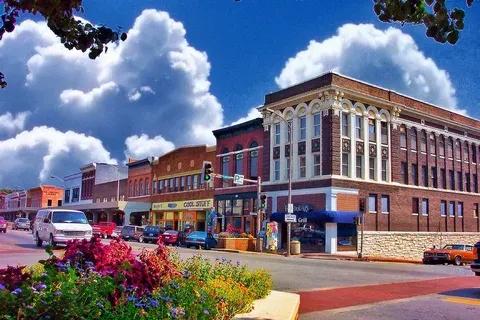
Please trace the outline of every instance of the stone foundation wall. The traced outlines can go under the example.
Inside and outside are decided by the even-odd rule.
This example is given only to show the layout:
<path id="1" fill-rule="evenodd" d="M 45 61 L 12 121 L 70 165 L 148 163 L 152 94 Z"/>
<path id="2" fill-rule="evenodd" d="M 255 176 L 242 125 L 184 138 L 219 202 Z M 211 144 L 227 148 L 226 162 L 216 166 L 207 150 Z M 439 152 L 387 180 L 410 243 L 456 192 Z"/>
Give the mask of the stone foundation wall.
<path id="1" fill-rule="evenodd" d="M 424 250 L 431 248 L 434 245 L 438 248 L 442 247 L 447 244 L 453 244 L 457 243 L 464 244 L 474 244 L 480 240 L 480 233 L 456 233 L 450 232 L 446 233 L 432 232 L 395 232 L 373 231 L 365 231 L 364 236 L 363 255 L 369 257 L 373 257 L 394 258 L 410 260 L 422 260 Z M 359 247 L 360 250 L 360 232 L 358 235 Z"/>

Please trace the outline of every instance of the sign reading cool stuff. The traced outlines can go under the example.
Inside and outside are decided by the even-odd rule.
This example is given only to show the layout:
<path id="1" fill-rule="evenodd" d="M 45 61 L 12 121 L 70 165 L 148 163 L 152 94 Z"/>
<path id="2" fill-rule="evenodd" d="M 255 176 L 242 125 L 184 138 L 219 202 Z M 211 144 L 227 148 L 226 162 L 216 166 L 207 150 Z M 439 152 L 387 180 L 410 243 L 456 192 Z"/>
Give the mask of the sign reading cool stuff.
<path id="1" fill-rule="evenodd" d="M 190 210 L 194 210 L 198 209 L 200 210 L 209 209 L 213 207 L 213 199 L 202 199 L 198 200 L 192 200 L 180 201 L 168 202 L 152 203 L 152 210 L 183 210 L 185 209 Z"/>

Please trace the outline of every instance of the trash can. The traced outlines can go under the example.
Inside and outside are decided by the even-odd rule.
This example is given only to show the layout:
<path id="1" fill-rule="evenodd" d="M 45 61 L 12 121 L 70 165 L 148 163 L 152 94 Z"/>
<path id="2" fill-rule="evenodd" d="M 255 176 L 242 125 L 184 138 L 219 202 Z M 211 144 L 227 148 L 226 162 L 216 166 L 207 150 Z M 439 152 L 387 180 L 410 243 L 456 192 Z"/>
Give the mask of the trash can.
<path id="1" fill-rule="evenodd" d="M 300 241 L 296 240 L 292 240 L 290 243 L 290 251 L 292 255 L 299 255 L 301 252 L 301 248 Z"/>
<path id="2" fill-rule="evenodd" d="M 257 237 L 256 241 L 256 245 L 255 246 L 256 252 L 263 252 L 263 238 L 261 237 Z"/>

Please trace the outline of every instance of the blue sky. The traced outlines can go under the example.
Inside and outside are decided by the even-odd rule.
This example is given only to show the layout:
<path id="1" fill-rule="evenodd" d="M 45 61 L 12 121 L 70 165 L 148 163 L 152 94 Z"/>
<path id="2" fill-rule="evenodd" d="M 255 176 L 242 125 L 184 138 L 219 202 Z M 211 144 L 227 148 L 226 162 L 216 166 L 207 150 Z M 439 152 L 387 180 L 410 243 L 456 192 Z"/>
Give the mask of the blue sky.
<path id="1" fill-rule="evenodd" d="M 127 40 L 93 62 L 80 52 L 66 50 L 43 23 L 24 19 L 13 33 L 0 40 L 0 67 L 8 78 L 9 86 L 0 92 L 0 173 L 0 186 L 27 186 L 48 182 L 51 174 L 62 176 L 76 171 L 78 167 L 91 161 L 123 162 L 128 158 L 158 156 L 180 145 L 199 143 L 214 144 L 212 130 L 256 115 L 252 108 L 261 104 L 266 93 L 306 80 L 330 69 L 480 118 L 479 104 L 475 94 L 480 90 L 477 62 L 480 57 L 479 47 L 480 13 L 477 4 L 467 12 L 466 27 L 458 44 L 454 46 L 439 44 L 425 37 L 423 26 L 406 26 L 385 24 L 377 21 L 372 9 L 372 1 L 266 0 L 243 0 L 237 3 L 232 0 L 170 0 L 166 1 L 114 0 L 91 1 L 85 0 L 85 18 L 95 23 L 121 27 L 130 34 Z"/>

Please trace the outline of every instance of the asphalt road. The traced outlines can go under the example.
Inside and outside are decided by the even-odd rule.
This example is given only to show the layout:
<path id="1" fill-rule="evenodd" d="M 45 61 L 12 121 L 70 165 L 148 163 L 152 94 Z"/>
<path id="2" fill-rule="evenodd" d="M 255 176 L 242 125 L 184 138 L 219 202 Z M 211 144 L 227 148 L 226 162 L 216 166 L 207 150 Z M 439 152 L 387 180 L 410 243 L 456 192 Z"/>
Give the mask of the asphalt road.
<path id="1" fill-rule="evenodd" d="M 244 253 L 236 253 L 199 250 L 183 248 L 174 248 L 182 258 L 187 258 L 197 254 L 200 254 L 211 259 L 220 259 L 224 258 L 247 265 L 250 268 L 263 268 L 269 271 L 273 277 L 275 289 L 286 291 L 305 291 L 319 289 L 399 282 L 426 279 L 431 279 L 447 277 L 471 276 L 472 272 L 465 266 L 461 267 L 437 265 L 418 265 L 412 264 L 324 260 L 307 259 L 298 257 L 286 257 L 268 254 Z M 47 257 L 45 251 L 34 246 L 31 233 L 24 231 L 16 231 L 8 230 L 7 234 L 0 234 L 0 267 L 8 265 L 21 265 L 30 264 Z M 140 244 L 131 242 L 134 249 L 149 248 L 156 247 L 150 244 Z"/>

